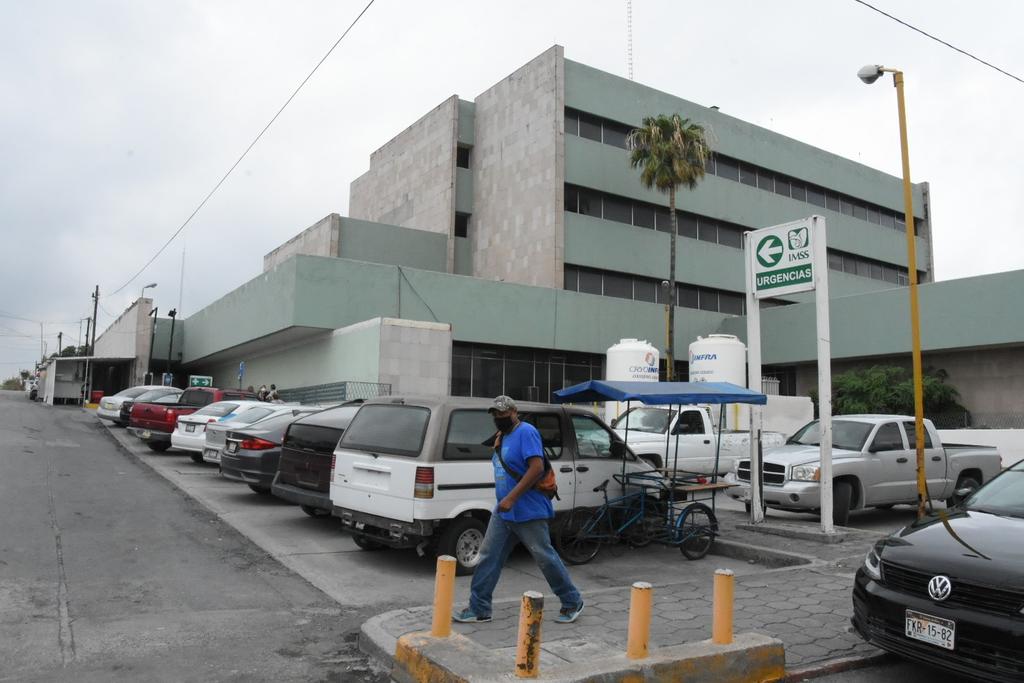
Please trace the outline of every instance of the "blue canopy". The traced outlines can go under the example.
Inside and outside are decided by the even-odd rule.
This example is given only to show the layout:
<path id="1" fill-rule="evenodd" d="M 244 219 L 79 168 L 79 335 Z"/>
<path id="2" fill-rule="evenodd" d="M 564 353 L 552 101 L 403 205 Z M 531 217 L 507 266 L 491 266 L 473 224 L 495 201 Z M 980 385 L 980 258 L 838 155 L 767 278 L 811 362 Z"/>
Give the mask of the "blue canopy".
<path id="1" fill-rule="evenodd" d="M 645 404 L 658 405 L 677 405 L 742 403 L 763 405 L 767 403 L 767 397 L 763 394 L 726 382 L 653 382 L 592 380 L 553 392 L 553 403 L 610 401 L 638 401 Z"/>

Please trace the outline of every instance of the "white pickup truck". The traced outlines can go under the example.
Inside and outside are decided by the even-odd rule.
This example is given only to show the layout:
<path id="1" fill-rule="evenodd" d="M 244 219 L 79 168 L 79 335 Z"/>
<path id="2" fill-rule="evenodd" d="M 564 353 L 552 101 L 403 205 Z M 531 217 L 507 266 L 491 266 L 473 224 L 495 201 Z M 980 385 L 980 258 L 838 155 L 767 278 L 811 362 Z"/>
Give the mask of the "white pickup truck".
<path id="1" fill-rule="evenodd" d="M 713 469 L 718 436 L 707 409 L 696 406 L 685 406 L 680 410 L 663 407 L 639 406 L 631 408 L 614 420 L 611 425 L 617 434 L 625 440 L 633 452 L 656 467 L 670 467 L 675 463 L 680 470 L 711 475 Z M 738 459 L 749 456 L 749 431 L 724 431 L 721 435 L 721 447 L 717 474 L 723 475 L 734 470 Z M 785 436 L 777 432 L 762 432 L 762 447 L 782 446 L 785 442 Z"/>
<path id="2" fill-rule="evenodd" d="M 833 418 L 833 516 L 835 525 L 846 525 L 850 511 L 872 507 L 887 508 L 897 504 L 914 504 L 917 500 L 915 428 L 913 416 L 883 415 L 844 415 Z M 811 513 L 820 510 L 820 425 L 815 419 L 798 431 L 781 447 L 765 450 L 762 474 L 764 502 L 768 508 Z M 924 451 L 928 492 L 931 499 L 946 500 L 948 505 L 957 504 L 965 495 L 988 481 L 1001 470 L 1001 457 L 995 447 L 943 444 L 931 420 L 925 420 L 925 438 Z M 739 460 L 735 471 L 726 480 L 740 485 L 729 490 L 729 495 L 750 505 L 750 458 Z"/>

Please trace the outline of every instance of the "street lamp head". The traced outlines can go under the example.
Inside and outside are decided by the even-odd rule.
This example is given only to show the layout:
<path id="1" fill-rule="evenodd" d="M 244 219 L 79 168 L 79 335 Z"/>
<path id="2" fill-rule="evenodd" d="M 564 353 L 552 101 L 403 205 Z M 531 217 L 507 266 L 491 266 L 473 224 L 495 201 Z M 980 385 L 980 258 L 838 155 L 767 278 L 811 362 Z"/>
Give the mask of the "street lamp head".
<path id="1" fill-rule="evenodd" d="M 152 284 L 145 285 L 143 289 L 149 288 L 153 288 L 157 287 L 157 283 L 150 283 Z"/>
<path id="2" fill-rule="evenodd" d="M 882 76 L 883 72 L 883 67 L 880 65 L 866 65 L 857 72 L 857 76 L 866 84 L 872 84 Z"/>

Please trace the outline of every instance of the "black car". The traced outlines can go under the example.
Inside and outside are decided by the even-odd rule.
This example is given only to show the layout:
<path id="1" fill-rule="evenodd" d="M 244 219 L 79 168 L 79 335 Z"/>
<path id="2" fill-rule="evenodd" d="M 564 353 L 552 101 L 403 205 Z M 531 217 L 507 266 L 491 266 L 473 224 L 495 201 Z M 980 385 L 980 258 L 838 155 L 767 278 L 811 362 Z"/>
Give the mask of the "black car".
<path id="1" fill-rule="evenodd" d="M 269 495 L 274 477 L 277 471 L 281 450 L 281 444 L 288 426 L 295 420 L 318 410 L 313 408 L 296 408 L 288 412 L 271 416 L 237 429 L 227 431 L 225 438 L 225 445 L 220 455 L 220 472 L 225 478 L 245 483 L 255 492 Z"/>
<path id="2" fill-rule="evenodd" d="M 967 498 L 960 507 L 942 511 L 901 530 L 876 544 L 857 573 L 853 592 L 854 626 L 861 636 L 881 649 L 983 681 L 1024 682 L 1024 460 L 1009 468 Z"/>
<path id="3" fill-rule="evenodd" d="M 332 509 L 330 494 L 331 473 L 333 453 L 341 436 L 360 406 L 356 404 L 346 404 L 297 419 L 288 428 L 283 441 L 276 474 L 271 485 L 273 495 L 287 501 L 299 504 L 304 512 L 313 517 L 330 516 Z"/>

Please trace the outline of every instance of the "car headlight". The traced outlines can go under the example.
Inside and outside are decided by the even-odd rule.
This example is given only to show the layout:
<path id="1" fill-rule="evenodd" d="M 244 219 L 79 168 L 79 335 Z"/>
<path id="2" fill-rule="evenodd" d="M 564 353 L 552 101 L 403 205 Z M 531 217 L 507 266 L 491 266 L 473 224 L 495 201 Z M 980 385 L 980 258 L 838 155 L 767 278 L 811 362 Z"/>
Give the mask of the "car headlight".
<path id="1" fill-rule="evenodd" d="M 869 551 L 865 557 L 863 565 L 866 573 L 870 578 L 876 581 L 881 581 L 882 577 L 880 563 L 880 554 L 882 546 L 880 541 Z"/>
<path id="2" fill-rule="evenodd" d="M 818 465 L 800 465 L 798 466 L 794 466 L 791 470 L 791 479 L 799 481 L 819 481 L 820 475 L 820 471 Z"/>

